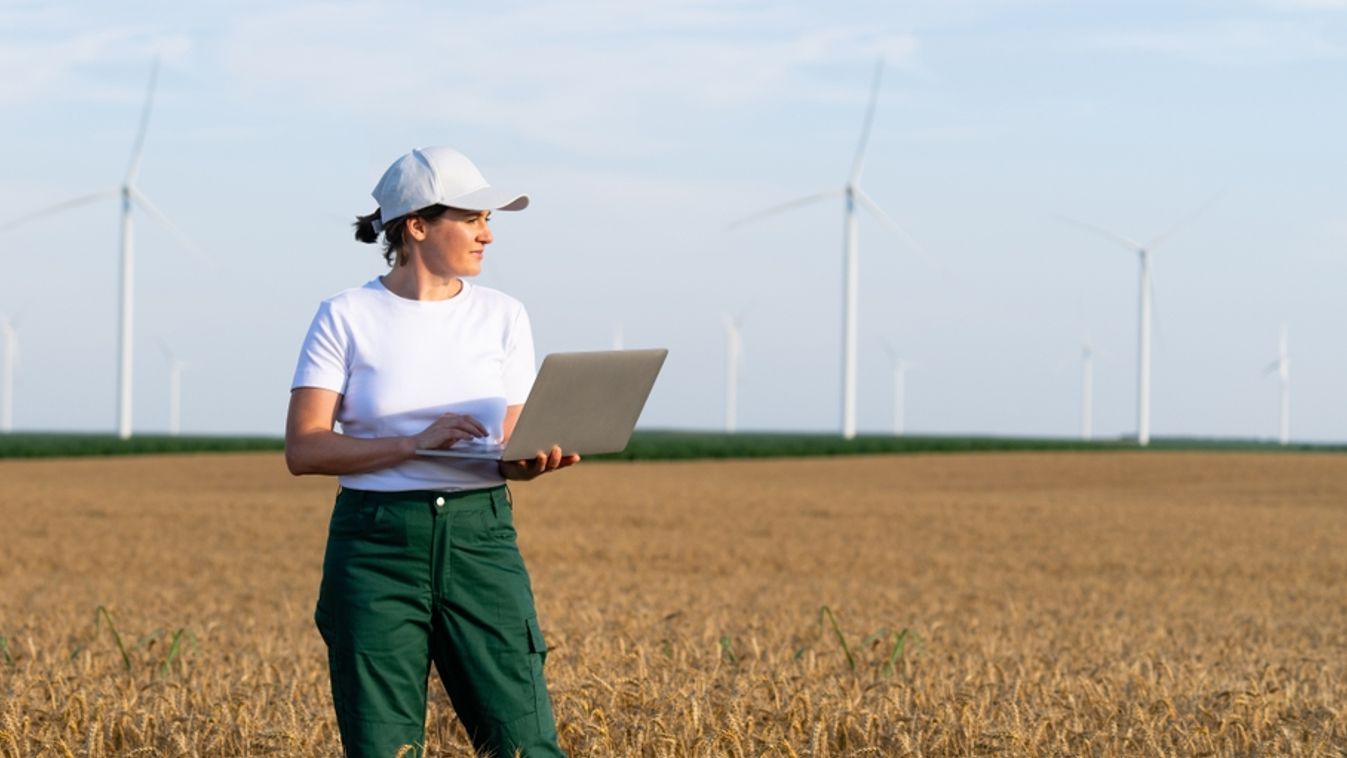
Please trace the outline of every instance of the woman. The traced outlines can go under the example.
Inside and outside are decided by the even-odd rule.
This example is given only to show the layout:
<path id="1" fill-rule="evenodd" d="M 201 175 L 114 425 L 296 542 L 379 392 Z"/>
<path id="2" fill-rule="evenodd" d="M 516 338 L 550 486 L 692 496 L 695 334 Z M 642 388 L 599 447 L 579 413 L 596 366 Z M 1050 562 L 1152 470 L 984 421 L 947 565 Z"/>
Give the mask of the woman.
<path id="1" fill-rule="evenodd" d="M 379 208 L 356 221 L 356 239 L 373 244 L 382 232 L 389 273 L 323 301 L 311 325 L 293 381 L 286 431 L 286 460 L 291 473 L 338 475 L 341 487 L 334 506 L 315 618 L 328 650 L 333 696 L 344 749 L 349 756 L 392 756 L 411 744 L 410 757 L 423 752 L 427 678 L 432 661 L 478 752 L 502 756 L 562 756 L 542 673 L 546 647 L 538 626 L 528 575 L 516 546 L 507 480 L 526 480 L 579 462 L 556 447 L 532 460 L 506 462 L 419 456 L 416 450 L 502 443 L 510 436 L 534 377 L 534 351 L 527 313 L 513 297 L 466 281 L 481 272 L 484 249 L 494 240 L 488 225 L 491 210 L 523 210 L 529 198 L 492 189 L 467 157 L 443 147 L 415 150 L 394 162 L 372 192 Z"/>

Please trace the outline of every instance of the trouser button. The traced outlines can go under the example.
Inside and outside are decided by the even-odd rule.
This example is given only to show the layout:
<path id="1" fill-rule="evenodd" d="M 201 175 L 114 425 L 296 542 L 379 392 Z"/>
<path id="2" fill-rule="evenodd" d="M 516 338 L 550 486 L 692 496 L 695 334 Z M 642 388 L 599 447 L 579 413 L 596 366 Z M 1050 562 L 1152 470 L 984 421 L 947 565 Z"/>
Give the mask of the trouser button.
<path id="1" fill-rule="evenodd" d="M 442 496 L 438 496 L 434 502 L 437 507 L 443 507 L 445 503 L 445 498 Z"/>

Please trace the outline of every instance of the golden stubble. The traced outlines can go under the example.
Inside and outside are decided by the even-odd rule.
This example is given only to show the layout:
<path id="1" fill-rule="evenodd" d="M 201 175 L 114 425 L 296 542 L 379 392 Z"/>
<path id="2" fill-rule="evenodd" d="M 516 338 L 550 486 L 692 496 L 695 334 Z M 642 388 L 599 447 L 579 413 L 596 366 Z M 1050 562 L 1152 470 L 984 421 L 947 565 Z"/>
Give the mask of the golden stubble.
<path id="1" fill-rule="evenodd" d="M 517 523 L 550 651 L 546 669 L 563 746 L 574 756 L 1339 755 L 1347 750 L 1347 456 L 1152 452 L 858 457 L 827 459 L 583 465 L 514 489 Z M 0 461 L 0 755 L 339 755 L 322 644 L 311 621 L 334 482 L 288 477 L 277 454 Z M 438 683 L 432 682 L 427 737 L 430 754 L 469 755 L 468 744 Z"/>

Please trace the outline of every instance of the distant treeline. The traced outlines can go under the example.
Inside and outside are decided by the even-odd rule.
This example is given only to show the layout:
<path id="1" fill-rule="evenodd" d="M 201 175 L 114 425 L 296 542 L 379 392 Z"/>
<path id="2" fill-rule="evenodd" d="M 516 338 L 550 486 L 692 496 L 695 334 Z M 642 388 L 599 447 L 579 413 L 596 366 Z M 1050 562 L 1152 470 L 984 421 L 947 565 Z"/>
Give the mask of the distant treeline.
<path id="1" fill-rule="evenodd" d="M 659 460 L 959 452 L 1139 450 L 1134 441 L 1122 439 L 1089 441 L 1055 438 L 1024 438 L 977 436 L 917 436 L 861 435 L 849 441 L 832 434 L 774 433 L 722 433 L 671 431 L 637 431 L 624 452 L 589 457 L 593 460 Z M 0 458 L 24 458 L 261 451 L 282 451 L 284 440 L 274 437 L 187 436 L 139 435 L 123 441 L 112 435 L 87 434 L 15 433 L 0 436 Z M 1268 441 L 1185 438 L 1152 438 L 1149 450 L 1347 452 L 1347 444 L 1296 444 L 1284 446 Z"/>
<path id="2" fill-rule="evenodd" d="M 638 431 L 622 453 L 592 457 L 601 460 L 631 460 L 824 456 L 859 454 L 968 452 L 1141 450 L 1133 439 L 1113 439 L 1089 441 L 1064 438 L 1026 438 L 983 436 L 860 435 L 848 441 L 835 434 L 767 433 L 726 433 L 667 431 Z M 1281 445 L 1269 441 L 1174 438 L 1152 438 L 1149 450 L 1238 450 L 1347 452 L 1347 445 Z"/>
<path id="3" fill-rule="evenodd" d="M 284 439 L 274 437 L 138 435 L 124 440 L 110 434 L 57 433 L 14 433 L 0 435 L 0 458 L 29 458 L 218 452 L 279 451 L 284 449 Z"/>

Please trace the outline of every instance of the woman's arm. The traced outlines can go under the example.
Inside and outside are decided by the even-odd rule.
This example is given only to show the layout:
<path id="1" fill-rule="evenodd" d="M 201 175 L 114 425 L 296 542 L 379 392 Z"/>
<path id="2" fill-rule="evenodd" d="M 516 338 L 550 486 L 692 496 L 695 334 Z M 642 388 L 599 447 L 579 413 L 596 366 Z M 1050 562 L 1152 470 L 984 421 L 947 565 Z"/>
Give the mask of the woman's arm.
<path id="1" fill-rule="evenodd" d="M 502 429 L 503 437 L 500 444 L 507 445 L 524 407 L 523 404 L 507 406 L 502 425 Z"/>
<path id="2" fill-rule="evenodd" d="M 293 475 L 314 474 L 336 475 L 361 473 L 395 466 L 414 457 L 416 449 L 446 447 L 458 441 L 487 435 L 486 430 L 471 417 L 454 414 L 444 414 L 419 434 L 411 436 L 365 439 L 338 434 L 333 428 L 342 396 L 334 391 L 309 387 L 302 387 L 292 390 L 286 426 L 285 456 L 288 469 Z"/>

